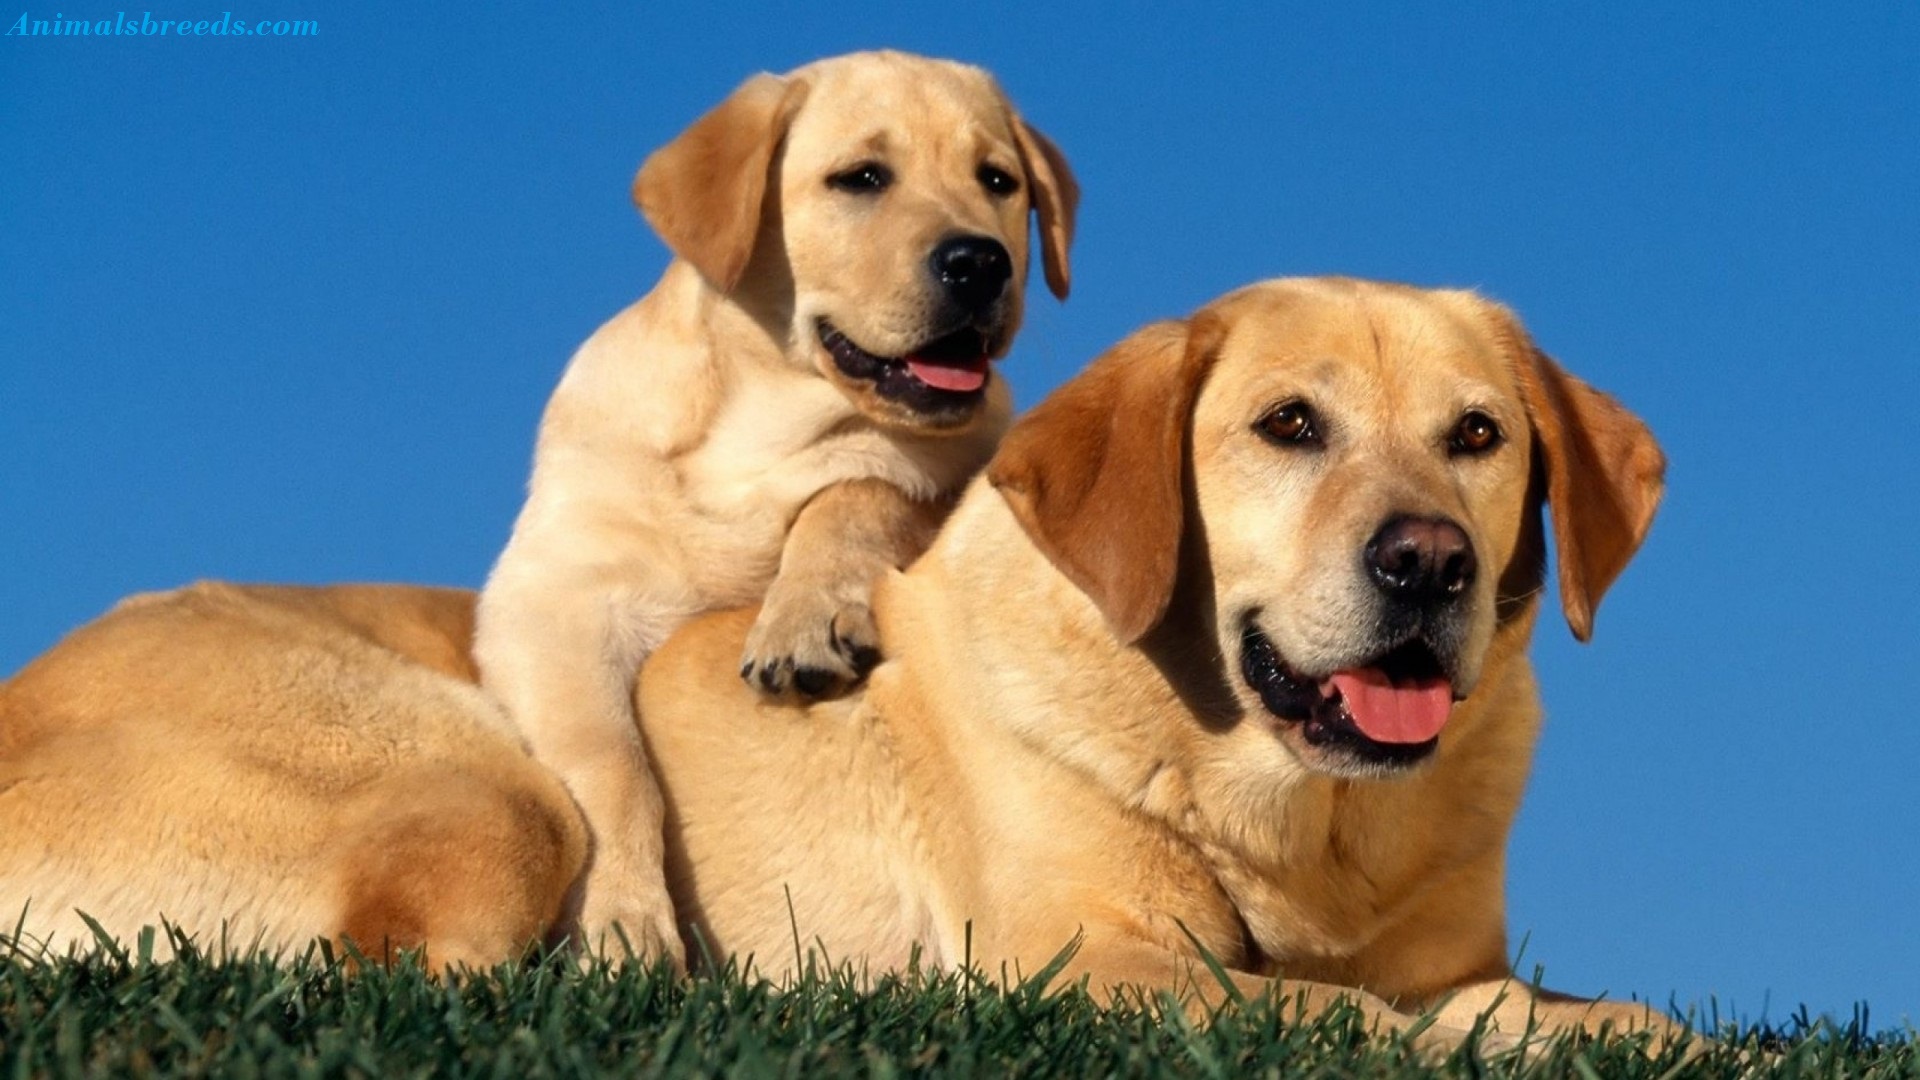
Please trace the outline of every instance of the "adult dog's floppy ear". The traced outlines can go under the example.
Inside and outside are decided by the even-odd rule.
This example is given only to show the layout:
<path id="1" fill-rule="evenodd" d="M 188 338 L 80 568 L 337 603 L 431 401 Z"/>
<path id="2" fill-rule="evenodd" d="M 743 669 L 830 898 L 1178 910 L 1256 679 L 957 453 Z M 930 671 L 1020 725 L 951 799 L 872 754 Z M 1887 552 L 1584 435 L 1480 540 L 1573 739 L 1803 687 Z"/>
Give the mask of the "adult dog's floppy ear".
<path id="1" fill-rule="evenodd" d="M 1154 323 L 1124 340 L 1033 409 L 1010 429 L 987 473 L 1037 548 L 1096 604 L 1117 639 L 1132 644 L 1153 628 L 1165 614 L 1175 585 L 1185 513 L 1183 490 L 1188 427 L 1193 403 L 1224 329 L 1218 319 L 1204 312 L 1192 320 Z"/>
<path id="2" fill-rule="evenodd" d="M 1069 249 L 1072 240 L 1079 197 L 1079 188 L 1063 154 L 1051 140 L 1016 116 L 1013 125 L 1019 153 L 1026 176 L 1032 206 L 1037 217 L 1045 276 L 1051 292 L 1062 301 L 1068 297 L 1070 285 Z"/>
<path id="3" fill-rule="evenodd" d="M 746 81 L 724 101 L 647 159 L 634 180 L 633 197 L 648 221 L 677 256 L 690 262 L 714 287 L 726 293 L 736 286 L 752 255 L 775 153 L 806 91 L 805 83 L 762 73 Z"/>
<path id="4" fill-rule="evenodd" d="M 1664 489 L 1665 458 L 1647 425 L 1612 398 L 1569 374 L 1535 345 L 1515 317 L 1503 308 L 1488 303 L 1512 354 L 1520 387 L 1532 423 L 1535 445 L 1546 481 L 1546 500 L 1553 531 L 1563 612 L 1573 635 L 1583 642 L 1590 639 L 1596 607 L 1646 537 Z"/>

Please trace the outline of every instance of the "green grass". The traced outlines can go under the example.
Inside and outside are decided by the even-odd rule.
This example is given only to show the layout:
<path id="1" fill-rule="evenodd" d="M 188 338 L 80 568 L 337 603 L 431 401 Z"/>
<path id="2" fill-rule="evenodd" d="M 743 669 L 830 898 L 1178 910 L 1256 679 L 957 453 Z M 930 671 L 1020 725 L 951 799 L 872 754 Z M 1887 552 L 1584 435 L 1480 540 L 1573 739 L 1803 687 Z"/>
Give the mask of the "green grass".
<path id="1" fill-rule="evenodd" d="M 1861 1016 L 1843 1028 L 1802 1019 L 1786 1031 L 1725 1031 L 1723 1044 L 1689 1063 L 1675 1050 L 1648 1052 L 1640 1040 L 1556 1041 L 1517 1057 L 1464 1048 L 1441 1066 L 1423 1065 L 1397 1043 L 1369 1038 L 1357 1013 L 1346 1008 L 1308 1019 L 1287 1003 L 1253 1002 L 1198 1027 L 1151 1001 L 1105 1009 L 1077 989 L 1046 985 L 1044 974 L 1003 992 L 974 974 L 921 972 L 861 978 L 846 969 L 815 972 L 787 988 L 729 974 L 679 980 L 659 971 L 588 966 L 557 956 L 442 981 L 407 963 L 356 971 L 323 946 L 292 957 L 215 957 L 187 946 L 175 961 L 152 961 L 150 936 L 129 950 L 107 943 L 83 954 L 27 960 L 0 946 L 0 1080 L 47 1076 L 562 1076 L 616 1074 L 703 1076 L 867 1075 L 978 1076 L 1623 1077 L 1778 1075 L 1788 1077 L 1920 1077 L 1914 1033 L 1870 1035 Z"/>

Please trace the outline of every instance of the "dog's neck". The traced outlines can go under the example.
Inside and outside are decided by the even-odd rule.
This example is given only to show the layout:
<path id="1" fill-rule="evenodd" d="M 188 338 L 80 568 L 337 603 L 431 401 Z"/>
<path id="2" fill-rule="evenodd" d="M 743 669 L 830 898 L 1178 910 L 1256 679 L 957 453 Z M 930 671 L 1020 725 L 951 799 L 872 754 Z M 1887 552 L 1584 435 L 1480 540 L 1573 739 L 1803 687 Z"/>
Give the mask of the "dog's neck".
<path id="1" fill-rule="evenodd" d="M 998 492 L 983 478 L 975 479 L 926 555 L 888 582 L 879 601 L 883 640 L 890 654 L 904 659 L 917 680 L 969 688 L 963 698 L 935 703 L 963 710 L 944 719 L 959 731 L 991 724 L 1045 753 L 1091 772 L 1104 787 L 1135 792 L 1165 753 L 1158 744 L 1168 727 L 1161 715 L 1180 708 L 1179 700 L 1141 652 L 1117 646 L 1095 604 L 1033 548 Z M 1076 732 L 1093 735 L 1096 753 L 1083 758 L 1075 752 Z"/>
<path id="2" fill-rule="evenodd" d="M 788 365 L 787 356 L 793 346 L 792 285 L 769 280 L 773 274 L 749 274 L 732 293 L 723 293 L 706 280 L 691 264 L 677 258 L 669 267 L 655 291 L 666 296 L 674 318 L 701 341 L 711 354 L 711 362 L 721 370 Z M 714 343 L 725 341 L 727 348 L 716 348 Z"/>
<path id="3" fill-rule="evenodd" d="M 776 387 L 797 408 L 810 404 L 826 427 L 841 422 L 849 410 L 838 394 L 789 357 L 791 329 L 717 291 L 689 262 L 674 260 L 651 292 L 608 321 L 576 352 L 549 403 L 541 438 L 565 444 L 570 453 L 589 448 L 617 459 L 640 446 L 657 455 L 674 456 L 705 439 L 730 386 Z"/>
<path id="4" fill-rule="evenodd" d="M 1538 725 L 1534 686 L 1523 651 L 1534 619 L 1531 610 L 1502 623 L 1476 694 L 1457 706 L 1435 760 L 1408 777 L 1385 780 L 1343 780 L 1311 772 L 1279 744 L 1269 717 L 1241 715 L 1208 613 L 1195 613 L 1198 590 L 1183 582 L 1168 620 L 1134 647 L 1116 641 L 1097 607 L 1032 545 L 996 489 L 977 479 L 927 555 L 888 581 L 879 603 L 883 642 L 914 685 L 907 689 L 950 739 L 1010 737 L 1041 766 L 1065 770 L 1100 789 L 1116 814 L 1148 814 L 1180 836 L 1235 906 L 1257 947 L 1274 962 L 1305 963 L 1315 956 L 1349 955 L 1409 911 L 1415 885 L 1432 880 L 1435 866 L 1476 864 L 1495 878 L 1525 769 L 1487 767 L 1495 756 L 1530 756 Z M 1488 701 L 1519 703 L 1524 712 L 1489 723 Z M 1492 828 L 1451 827 L 1465 815 L 1492 821 Z M 965 688 L 963 693 L 928 694 L 932 686 Z M 1469 839 L 1488 850 L 1457 851 Z"/>

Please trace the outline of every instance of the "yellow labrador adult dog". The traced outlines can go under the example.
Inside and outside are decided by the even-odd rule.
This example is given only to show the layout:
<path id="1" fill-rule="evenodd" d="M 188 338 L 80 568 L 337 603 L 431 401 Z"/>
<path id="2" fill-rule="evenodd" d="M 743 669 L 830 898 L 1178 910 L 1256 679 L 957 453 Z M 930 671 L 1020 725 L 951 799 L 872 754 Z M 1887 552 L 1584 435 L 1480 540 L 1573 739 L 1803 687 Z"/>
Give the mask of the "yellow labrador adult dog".
<path id="1" fill-rule="evenodd" d="M 926 555 L 880 594 L 880 636 L 889 656 L 860 697 L 817 705 L 803 716 L 714 678 L 748 628 L 747 614 L 703 620 L 669 643 L 642 675 L 641 714 L 669 804 L 671 884 L 693 929 L 720 955 L 751 953 L 778 969 L 796 928 L 831 956 L 902 965 L 914 948 L 944 964 L 971 955 L 1035 970 L 1078 935 L 1072 968 L 1094 983 L 1220 989 L 1195 963 L 1196 942 L 1222 961 L 1245 992 L 1368 993 L 1379 1012 L 1449 1003 L 1442 1018 L 1457 1025 L 1497 1002 L 1510 1033 L 1536 1008 L 1549 1025 L 1650 1022 L 1644 1006 L 1539 999 L 1511 982 L 1503 919 L 1503 854 L 1541 719 L 1526 651 L 1547 564 L 1541 505 L 1551 511 L 1565 619 L 1584 640 L 1600 597 L 1642 542 L 1662 492 L 1664 457 L 1642 422 L 1541 354 L 1509 311 L 1474 295 L 1336 279 L 1267 282 L 1133 335 L 1019 421 Z"/>
<path id="2" fill-rule="evenodd" d="M 1643 423 L 1542 355 L 1507 310 L 1473 295 L 1330 278 L 1261 283 L 1127 339 L 1019 422 L 920 560 L 883 580 L 875 601 L 884 660 L 855 694 L 810 705 L 766 699 L 730 676 L 755 619 L 749 611 L 696 619 L 655 654 L 641 675 L 639 718 L 667 800 L 669 880 L 685 933 L 776 973 L 794 962 L 793 934 L 876 970 L 922 957 L 1036 970 L 1077 936 L 1071 970 L 1099 989 L 1122 985 L 1221 994 L 1197 962 L 1203 945 L 1245 990 L 1352 996 L 1391 1027 L 1416 1008 L 1443 1006 L 1444 1040 L 1493 1003 L 1510 1032 L 1536 1007 L 1550 1026 L 1647 1021 L 1644 1008 L 1536 996 L 1510 981 L 1501 896 L 1504 849 L 1541 719 L 1525 648 L 1539 610 L 1551 513 L 1565 615 L 1577 636 L 1646 533 L 1661 492 L 1663 457 Z M 436 961 L 496 959 L 545 930 L 582 858 L 579 827 L 549 774 L 523 760 L 463 679 L 467 597 L 395 587 L 298 591 L 202 586 L 129 604 L 72 636 L 0 692 L 0 908 L 34 901 L 29 928 L 72 936 L 79 906 L 122 935 L 163 912 L 204 935 L 235 914 L 280 942 L 319 932 L 426 948 Z"/>
<path id="3" fill-rule="evenodd" d="M 606 945 L 617 931 L 644 955 L 682 956 L 663 876 L 661 802 L 636 732 L 629 688 L 644 658 L 691 615 L 765 601 L 735 666 L 765 693 L 817 695 L 860 678 L 877 656 L 868 596 L 877 574 L 917 555 L 958 490 L 985 463 L 1009 421 L 1009 395 L 988 364 L 1007 350 L 1021 321 L 1031 211 L 1037 216 L 1047 282 L 1064 299 L 1076 188 L 1060 153 L 1016 114 L 989 74 L 964 65 L 887 52 L 845 56 L 750 81 L 644 164 L 634 198 L 677 257 L 653 292 L 602 327 L 574 356 L 543 418 L 527 502 L 480 599 L 475 652 L 484 686 L 499 698 L 539 759 L 555 769 L 586 817 L 592 846 L 578 920 L 585 940 Z"/>

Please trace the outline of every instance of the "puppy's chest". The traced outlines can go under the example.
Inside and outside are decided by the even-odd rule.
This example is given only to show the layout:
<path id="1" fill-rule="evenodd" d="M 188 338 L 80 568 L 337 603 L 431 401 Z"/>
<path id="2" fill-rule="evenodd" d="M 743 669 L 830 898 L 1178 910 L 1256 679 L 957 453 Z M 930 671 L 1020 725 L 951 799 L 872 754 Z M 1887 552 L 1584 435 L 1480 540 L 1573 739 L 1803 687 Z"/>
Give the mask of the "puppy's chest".
<path id="1" fill-rule="evenodd" d="M 690 505 L 713 523 L 749 532 L 769 528 L 783 533 L 800 507 L 823 488 L 843 481 L 867 478 L 887 479 L 913 494 L 931 495 L 935 481 L 911 453 L 859 416 L 838 392 L 816 380 L 780 380 L 741 389 L 722 406 L 705 438 L 674 461 L 681 489 Z"/>

